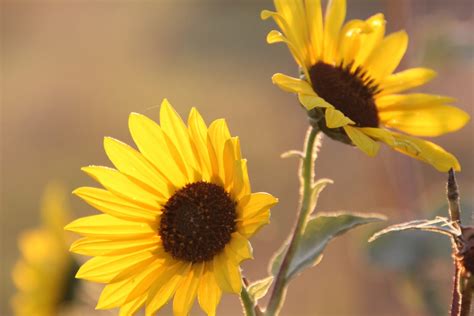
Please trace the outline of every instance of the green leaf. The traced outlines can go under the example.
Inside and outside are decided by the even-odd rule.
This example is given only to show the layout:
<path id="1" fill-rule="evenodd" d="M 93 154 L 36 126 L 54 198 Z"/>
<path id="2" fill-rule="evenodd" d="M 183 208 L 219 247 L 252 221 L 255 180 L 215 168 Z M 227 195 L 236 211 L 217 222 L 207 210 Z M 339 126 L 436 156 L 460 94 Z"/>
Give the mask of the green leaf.
<path id="1" fill-rule="evenodd" d="M 310 201 L 309 208 L 311 211 L 315 209 L 318 201 L 319 195 L 326 186 L 333 183 L 333 180 L 325 178 L 322 178 L 317 181 L 312 185 L 311 192 L 311 196 Z"/>
<path id="2" fill-rule="evenodd" d="M 370 243 L 375 240 L 381 236 L 389 233 L 402 231 L 409 230 L 417 230 L 433 232 L 442 234 L 447 235 L 451 237 L 455 237 L 461 235 L 460 229 L 455 227 L 451 221 L 445 217 L 437 217 L 433 220 L 429 220 L 425 219 L 421 220 L 416 220 L 394 225 L 388 227 L 374 234 L 369 240 Z"/>
<path id="3" fill-rule="evenodd" d="M 318 264 L 322 259 L 323 252 L 328 243 L 334 238 L 360 225 L 386 220 L 384 216 L 379 214 L 362 214 L 342 212 L 336 213 L 321 213 L 312 218 L 308 221 L 304 232 L 298 244 L 297 248 L 289 266 L 286 276 L 287 280 L 291 279 L 304 269 Z M 288 245 L 288 242 L 284 247 L 279 250 L 272 260 L 270 270 L 272 275 L 276 277 Z"/>
<path id="4" fill-rule="evenodd" d="M 280 157 L 285 159 L 286 158 L 290 158 L 295 157 L 300 159 L 304 159 L 304 153 L 300 151 L 296 150 L 290 150 L 283 153 L 282 153 Z"/>
<path id="5" fill-rule="evenodd" d="M 274 278 L 273 276 L 269 276 L 269 277 L 259 280 L 253 283 L 249 286 L 247 290 L 250 296 L 255 303 L 261 298 L 265 296 L 272 283 Z"/>

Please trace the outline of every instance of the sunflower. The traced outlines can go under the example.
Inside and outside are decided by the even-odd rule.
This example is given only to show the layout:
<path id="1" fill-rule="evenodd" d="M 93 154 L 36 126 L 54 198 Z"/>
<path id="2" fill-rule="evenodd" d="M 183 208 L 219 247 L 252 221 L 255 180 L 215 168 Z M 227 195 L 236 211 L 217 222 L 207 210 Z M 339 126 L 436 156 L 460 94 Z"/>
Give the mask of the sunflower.
<path id="1" fill-rule="evenodd" d="M 175 315 L 188 315 L 196 296 L 200 306 L 209 315 L 214 315 L 223 292 L 240 293 L 242 285 L 239 263 L 252 257 L 252 249 L 248 239 L 269 221 L 270 209 L 278 200 L 268 193 L 251 193 L 246 161 L 241 156 L 239 139 L 231 136 L 224 119 L 215 120 L 208 128 L 195 107 L 190 112 L 187 127 L 168 101 L 163 100 L 160 110 L 161 126 L 144 116 L 133 112 L 129 117 L 129 128 L 138 151 L 112 138 L 104 138 L 105 151 L 117 169 L 95 166 L 86 167 L 82 169 L 106 189 L 87 187 L 78 188 L 74 193 L 105 214 L 80 218 L 67 225 L 66 229 L 85 236 L 72 244 L 71 251 L 80 254 L 94 256 L 79 269 L 76 277 L 106 284 L 98 301 L 97 309 L 105 309 L 120 307 L 120 315 L 132 315 L 146 304 L 145 315 L 153 315 L 174 296 L 173 309 Z"/>
<path id="2" fill-rule="evenodd" d="M 75 264 L 68 250 L 68 244 L 63 228 L 69 219 L 68 210 L 65 201 L 66 194 L 62 187 L 57 184 L 52 184 L 47 187 L 43 200 L 42 212 L 42 223 L 40 227 L 23 232 L 19 238 L 19 246 L 22 257 L 15 265 L 12 274 L 13 281 L 18 290 L 12 301 L 12 305 L 15 315 L 23 315 L 28 316 L 32 315 L 45 316 L 57 315 L 63 305 L 71 300 L 74 288 L 74 282 Z"/>
<path id="3" fill-rule="evenodd" d="M 273 30 L 267 36 L 268 44 L 282 42 L 286 44 L 300 68 L 301 74 L 300 78 L 293 78 L 277 72 L 271 80 L 283 90 L 298 94 L 299 101 L 308 111 L 312 125 L 316 126 L 332 137 L 353 144 L 370 156 L 376 155 L 382 142 L 398 151 L 433 165 L 438 171 L 446 171 L 452 168 L 460 171 L 460 165 L 455 157 L 435 144 L 406 134 L 417 136 L 436 136 L 457 130 L 464 126 L 469 119 L 468 114 L 450 104 L 455 100 L 444 96 L 419 93 L 404 94 L 400 93 L 427 83 L 435 76 L 435 71 L 425 68 L 414 68 L 394 73 L 407 49 L 408 37 L 404 30 L 385 36 L 385 22 L 383 14 L 377 14 L 365 20 L 350 20 L 344 24 L 346 12 L 346 0 L 329 0 L 323 17 L 320 0 L 274 0 L 276 12 L 265 10 L 261 13 L 262 19 L 273 18 L 283 33 Z M 398 133 L 389 129 L 396 129 L 407 134 Z"/>

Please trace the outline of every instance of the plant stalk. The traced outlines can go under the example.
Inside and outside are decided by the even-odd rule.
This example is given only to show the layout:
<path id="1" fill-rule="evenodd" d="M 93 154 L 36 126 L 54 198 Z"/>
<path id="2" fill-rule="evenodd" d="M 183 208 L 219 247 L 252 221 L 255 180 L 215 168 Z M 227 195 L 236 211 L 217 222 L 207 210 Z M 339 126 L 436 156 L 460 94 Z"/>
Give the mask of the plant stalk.
<path id="1" fill-rule="evenodd" d="M 248 316 L 257 316 L 256 313 L 256 307 L 252 299 L 251 299 L 246 287 L 245 282 L 242 286 L 241 294 L 240 295 L 243 307 L 244 307 L 245 315 Z"/>
<path id="2" fill-rule="evenodd" d="M 311 126 L 305 144 L 305 155 L 302 163 L 301 174 L 302 198 L 296 224 L 287 250 L 277 275 L 273 289 L 265 314 L 267 316 L 272 316 L 278 314 L 285 296 L 287 285 L 287 274 L 289 267 L 298 245 L 305 226 L 308 215 L 311 211 L 310 207 L 311 193 L 313 182 L 313 168 L 314 161 L 313 157 L 315 141 L 319 130 Z"/>
<path id="3" fill-rule="evenodd" d="M 459 287 L 459 281 L 461 277 L 459 267 L 455 261 L 454 263 L 455 271 L 453 279 L 452 299 L 451 302 L 450 316 L 459 316 L 460 312 L 461 295 Z"/>
<path id="4" fill-rule="evenodd" d="M 461 284 L 462 288 L 461 293 L 461 305 L 460 316 L 469 316 L 471 308 L 472 296 L 474 288 L 474 279 L 471 275 L 467 279 L 465 278 L 461 278 Z"/>

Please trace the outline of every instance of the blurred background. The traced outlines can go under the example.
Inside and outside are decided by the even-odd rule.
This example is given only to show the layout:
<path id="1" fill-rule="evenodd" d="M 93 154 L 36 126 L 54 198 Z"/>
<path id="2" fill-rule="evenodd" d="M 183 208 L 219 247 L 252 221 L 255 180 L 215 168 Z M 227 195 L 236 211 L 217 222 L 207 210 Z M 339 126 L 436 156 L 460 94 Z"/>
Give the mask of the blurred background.
<path id="1" fill-rule="evenodd" d="M 291 230 L 298 202 L 297 160 L 278 158 L 287 149 L 301 149 L 307 126 L 305 114 L 297 104 L 295 97 L 273 86 L 270 79 L 276 71 L 296 75 L 296 67 L 286 47 L 266 45 L 265 36 L 276 25 L 259 19 L 261 9 L 273 9 L 272 1 L 175 0 L 149 1 L 1 1 L 1 206 L 0 315 L 11 315 L 10 299 L 14 292 L 10 271 L 19 256 L 17 241 L 20 232 L 38 225 L 41 194 L 50 179 L 60 179 L 70 191 L 79 186 L 96 184 L 80 171 L 80 167 L 90 164 L 109 165 L 102 147 L 103 136 L 111 136 L 132 144 L 127 126 L 128 114 L 134 110 L 158 120 L 159 104 L 166 96 L 184 118 L 192 106 L 197 106 L 208 123 L 217 118 L 225 117 L 233 135 L 240 135 L 243 153 L 249 159 L 249 171 L 254 191 L 268 191 L 281 199 L 272 211 L 272 222 L 253 239 L 255 260 L 244 264 L 244 273 L 252 281 L 266 276 L 268 260 Z M 282 315 L 382 315 L 443 315 L 447 313 L 453 271 L 447 238 L 409 233 L 386 237 L 375 244 L 367 244 L 366 239 L 386 223 L 358 228 L 328 245 L 323 261 L 291 283 Z M 318 211 L 348 210 L 386 213 L 392 223 L 447 214 L 445 199 L 446 175 L 425 164 L 384 148 L 376 158 L 369 158 L 357 150 L 325 138 L 316 166 L 317 177 L 330 177 L 336 181 L 321 194 Z M 378 12 L 385 13 L 389 33 L 404 28 L 411 35 L 408 51 L 399 69 L 421 66 L 437 69 L 438 77 L 420 91 L 452 96 L 458 99 L 457 105 L 473 117 L 474 89 L 474 3 L 470 0 L 348 0 L 348 18 L 366 18 Z M 456 155 L 464 170 L 458 176 L 467 224 L 471 221 L 474 202 L 474 129 L 471 121 L 463 130 L 434 139 L 437 143 Z M 241 315 L 238 296 L 225 296 L 218 310 L 218 315 Z M 75 217 L 97 213 L 77 198 L 69 196 Z M 89 307 L 76 315 L 100 315 Z M 202 315 L 198 307 L 192 314 Z M 170 313 L 169 305 L 162 314 Z"/>

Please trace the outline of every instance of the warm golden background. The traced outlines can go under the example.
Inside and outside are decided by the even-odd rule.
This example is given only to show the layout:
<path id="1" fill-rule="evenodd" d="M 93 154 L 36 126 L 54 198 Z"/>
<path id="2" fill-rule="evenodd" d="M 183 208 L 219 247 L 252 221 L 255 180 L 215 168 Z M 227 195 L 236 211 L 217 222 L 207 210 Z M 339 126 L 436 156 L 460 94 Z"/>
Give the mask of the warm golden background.
<path id="1" fill-rule="evenodd" d="M 291 229 L 298 200 L 297 161 L 279 159 L 280 152 L 301 147 L 307 125 L 305 115 L 292 96 L 272 85 L 270 78 L 274 72 L 295 73 L 296 68 L 286 48 L 265 44 L 266 33 L 274 27 L 273 23 L 260 21 L 259 10 L 272 7 L 272 1 L 175 0 L 159 1 L 11 1 L 1 2 L 1 35 L 2 53 L 1 82 L 2 104 L 1 126 L 2 162 L 1 277 L 0 315 L 10 315 L 9 299 L 14 291 L 10 276 L 12 266 L 18 256 L 17 237 L 20 231 L 38 225 L 39 199 L 46 184 L 52 179 L 60 179 L 71 189 L 93 183 L 78 168 L 90 164 L 109 164 L 102 148 L 102 136 L 112 136 L 131 143 L 127 127 L 128 113 L 136 111 L 157 119 L 161 100 L 166 96 L 182 116 L 186 116 L 191 106 L 197 106 L 208 121 L 225 116 L 233 134 L 240 136 L 244 155 L 248 158 L 251 180 L 255 191 L 268 191 L 280 198 L 280 204 L 272 210 L 272 223 L 253 239 L 255 260 L 244 264 L 244 274 L 254 280 L 266 275 L 266 263 Z M 436 309 L 445 315 L 450 294 L 451 267 L 447 241 L 436 236 L 387 237 L 376 249 L 365 242 L 367 238 L 379 225 L 359 229 L 330 243 L 321 265 L 308 271 L 293 282 L 282 315 L 378 315 L 433 315 Z M 330 177 L 336 182 L 323 192 L 318 207 L 320 211 L 342 210 L 375 211 L 388 215 L 390 223 L 433 216 L 433 211 L 443 207 L 446 175 L 436 171 L 431 167 L 384 148 L 377 158 L 370 158 L 348 146 L 326 139 L 316 167 L 319 177 Z M 348 18 L 365 18 L 377 12 L 385 12 L 389 32 L 405 27 L 410 35 L 410 46 L 401 67 L 426 66 L 438 70 L 439 76 L 423 90 L 456 97 L 458 105 L 473 116 L 474 88 L 474 9 L 472 0 L 348 0 Z M 435 139 L 459 158 L 464 170 L 458 176 L 467 217 L 471 219 L 474 191 L 474 125 L 470 123 L 462 131 Z M 219 315 L 240 315 L 240 305 L 237 296 L 226 296 L 218 309 Z M 71 202 L 76 216 L 95 213 L 90 207 L 71 195 Z M 371 260 L 374 251 L 380 260 Z M 92 316 L 92 310 L 81 314 Z"/>

